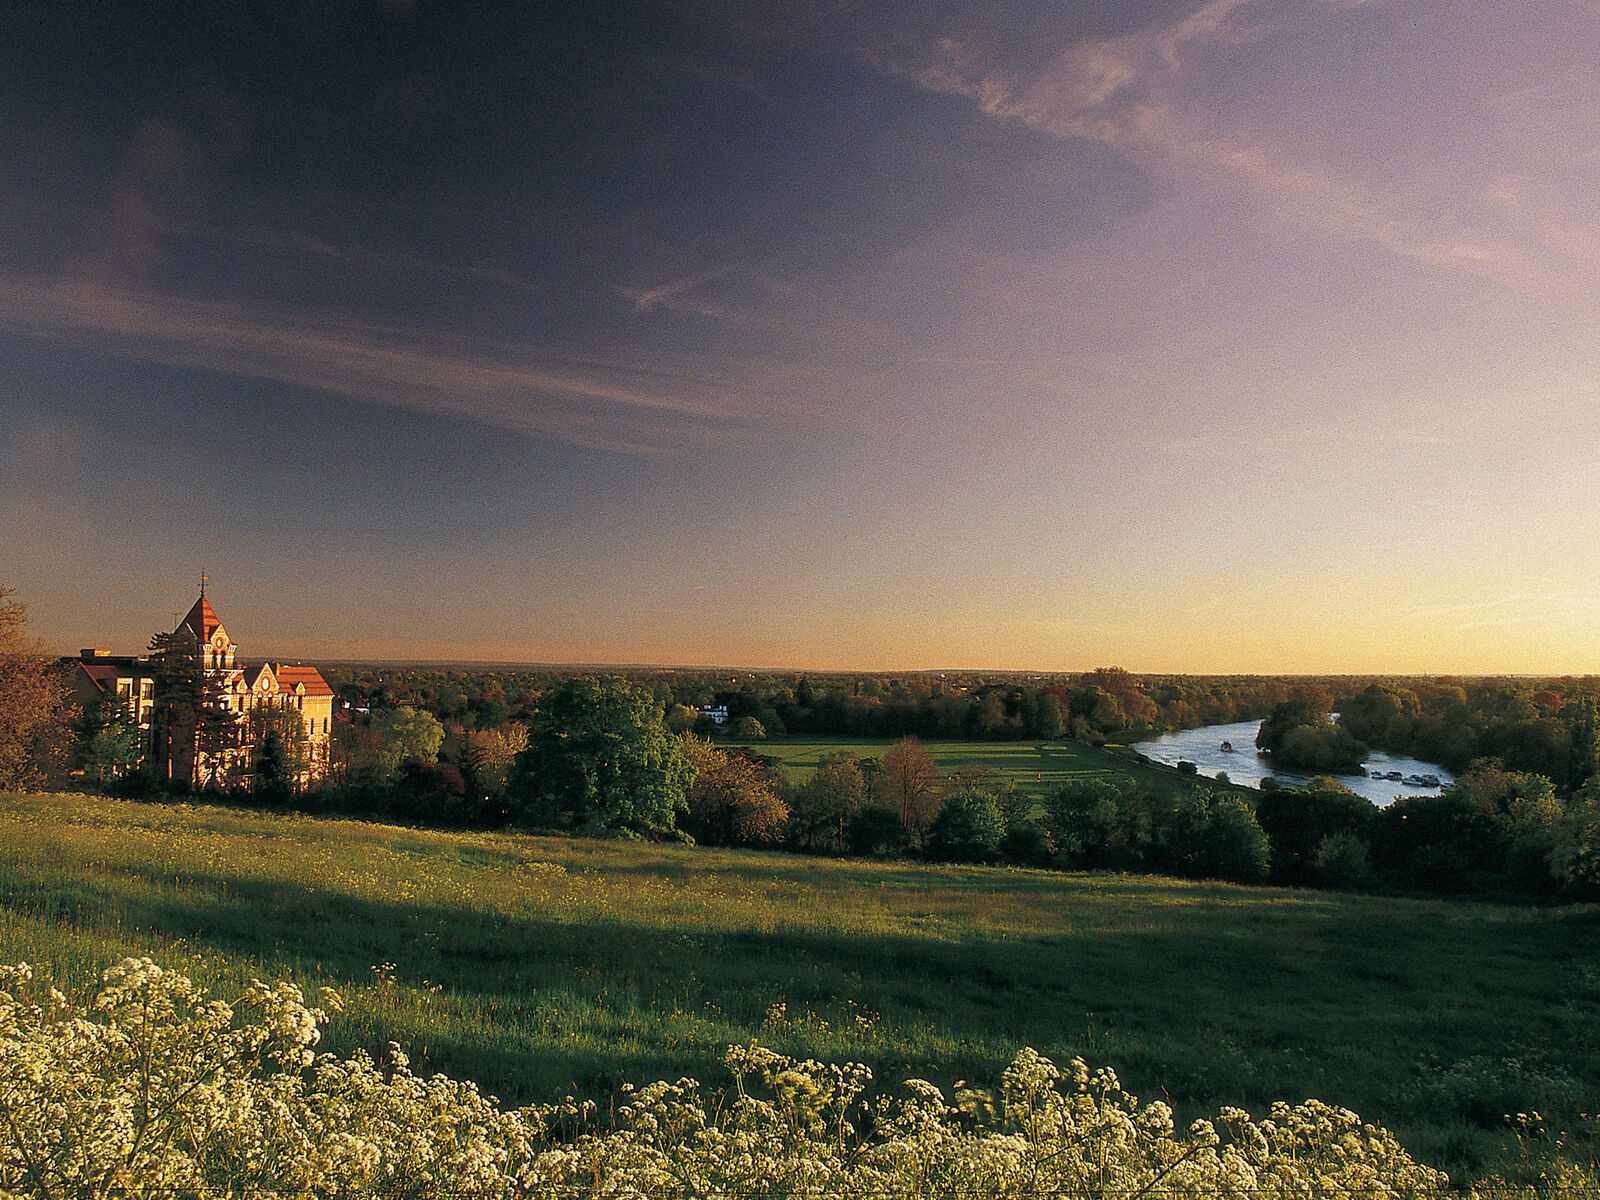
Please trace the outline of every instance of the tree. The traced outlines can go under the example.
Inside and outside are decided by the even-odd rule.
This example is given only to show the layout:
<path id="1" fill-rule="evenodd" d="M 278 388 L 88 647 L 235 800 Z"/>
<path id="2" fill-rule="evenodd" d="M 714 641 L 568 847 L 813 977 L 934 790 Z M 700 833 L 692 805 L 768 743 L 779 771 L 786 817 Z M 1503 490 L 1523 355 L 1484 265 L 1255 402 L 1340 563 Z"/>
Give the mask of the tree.
<path id="1" fill-rule="evenodd" d="M 815 852 L 839 854 L 844 851 L 846 824 L 864 806 L 867 790 L 859 759 L 846 750 L 824 756 L 812 777 L 797 791 L 789 824 L 790 839 L 798 848 Z"/>
<path id="2" fill-rule="evenodd" d="M 1159 717 L 1159 707 L 1145 692 L 1138 679 L 1121 667 L 1104 667 L 1093 670 L 1079 679 L 1080 686 L 1096 689 L 1113 699 L 1115 715 L 1123 723 L 1113 728 L 1154 725 Z M 1112 727 L 1103 727 L 1100 732 L 1110 732 Z"/>
<path id="3" fill-rule="evenodd" d="M 767 845 L 781 841 L 789 811 L 764 766 L 749 754 L 737 749 L 725 750 L 689 733 L 680 739 L 685 757 L 694 769 L 694 780 L 688 789 L 685 827 L 698 839 L 712 844 Z"/>
<path id="4" fill-rule="evenodd" d="M 304 718 L 299 710 L 286 704 L 267 703 L 254 706 L 246 716 L 246 736 L 253 748 L 251 790 L 260 793 L 265 788 L 278 798 L 284 798 L 298 788 L 311 767 L 311 751 Z M 269 781 L 265 783 L 256 777 L 264 756 L 264 745 L 270 737 L 274 745 L 268 765 Z M 272 775 L 279 770 L 282 774 L 281 781 Z"/>
<path id="5" fill-rule="evenodd" d="M 869 804 L 853 814 L 847 822 L 846 840 L 850 853 L 863 857 L 885 858 L 902 856 L 910 849 L 910 835 L 902 823 L 898 811 L 880 804 Z"/>
<path id="6" fill-rule="evenodd" d="M 929 857 L 943 861 L 981 863 L 993 862 L 998 859 L 1005 826 L 994 796 L 987 792 L 971 788 L 960 788 L 946 797 L 936 818 L 927 831 L 925 850 Z"/>
<path id="7" fill-rule="evenodd" d="M 140 757 L 140 730 L 117 719 L 103 725 L 90 739 L 83 756 L 86 774 L 98 783 L 121 778 L 137 769 Z"/>
<path id="8" fill-rule="evenodd" d="M 505 791 L 516 757 L 526 748 L 528 739 L 526 726 L 518 722 L 512 722 L 501 728 L 465 731 L 462 770 L 474 799 L 502 797 Z"/>
<path id="9" fill-rule="evenodd" d="M 1060 699 L 1055 694 L 1047 692 L 1041 695 L 1038 703 L 1037 734 L 1041 739 L 1051 740 L 1059 738 L 1065 733 L 1065 720 L 1063 707 Z"/>
<path id="10" fill-rule="evenodd" d="M 939 766 L 915 736 L 906 736 L 895 742 L 880 758 L 878 772 L 873 782 L 873 795 L 886 806 L 896 811 L 903 827 L 911 833 L 920 833 L 938 816 L 940 775 Z"/>
<path id="11" fill-rule="evenodd" d="M 1257 748 L 1272 753 L 1278 749 L 1290 731 L 1301 726 L 1309 726 L 1326 721 L 1327 714 L 1316 710 L 1310 702 L 1302 699 L 1296 699 L 1277 703 L 1260 725 L 1255 742 Z"/>
<path id="12" fill-rule="evenodd" d="M 1311 870 L 1317 881 L 1328 887 L 1339 889 L 1352 889 L 1365 887 L 1370 883 L 1373 875 L 1367 843 L 1353 832 L 1339 832 L 1324 837 L 1319 843 L 1311 858 Z"/>
<path id="13" fill-rule="evenodd" d="M 1080 779 L 1067 782 L 1046 802 L 1044 824 L 1066 866 L 1103 866 L 1105 848 L 1113 842 L 1117 832 L 1120 790 L 1107 781 L 1099 779 Z"/>
<path id="14" fill-rule="evenodd" d="M 1573 797 L 1556 828 L 1551 856 L 1551 870 L 1556 881 L 1569 890 L 1587 897 L 1600 896 L 1600 781 L 1593 781 Z"/>
<path id="15" fill-rule="evenodd" d="M 1321 772 L 1355 772 L 1367 755 L 1369 749 L 1345 728 L 1329 721 L 1327 714 L 1307 699 L 1294 699 L 1276 705 L 1259 727 L 1256 746 L 1272 754 L 1275 763 L 1286 767 Z"/>
<path id="16" fill-rule="evenodd" d="M 1270 864 L 1270 844 L 1247 803 L 1236 795 L 1217 795 L 1196 791 L 1182 799 L 1161 830 L 1160 840 L 1169 865 L 1179 873 L 1194 878 L 1207 878 L 1254 884 L 1266 880 Z"/>
<path id="17" fill-rule="evenodd" d="M 444 727 L 431 713 L 406 706 L 400 706 L 373 718 L 370 727 L 373 737 L 373 766 L 380 777 L 389 778 L 398 770 L 401 763 L 408 759 L 430 762 L 435 761 L 444 737 Z"/>
<path id="18" fill-rule="evenodd" d="M 11 598 L 14 590 L 0 586 L 0 788 L 36 787 L 50 771 L 64 763 L 68 734 L 68 717 L 66 695 L 61 675 L 53 660 L 24 636 L 28 606 Z"/>
<path id="19" fill-rule="evenodd" d="M 286 802 L 293 794 L 295 777 L 283 739 L 277 728 L 268 728 L 260 740 L 256 742 L 251 764 L 251 791 L 257 798 L 270 802 Z"/>
<path id="20" fill-rule="evenodd" d="M 1454 792 L 1439 796 L 1405 796 L 1378 812 L 1370 845 L 1375 868 L 1404 884 L 1444 890 L 1463 890 L 1477 886 L 1503 868 L 1511 835 L 1500 815 L 1464 794 Z"/>
<path id="21" fill-rule="evenodd" d="M 665 719 L 668 730 L 675 734 L 681 734 L 692 730 L 699 718 L 699 713 L 694 707 L 679 703 L 674 703 L 668 708 Z"/>
<path id="22" fill-rule="evenodd" d="M 606 676 L 569 679 L 542 697 L 529 723 L 527 748 L 516 758 L 508 799 L 522 822 L 591 831 L 627 831 L 650 834 L 673 831 L 678 814 L 684 811 L 694 772 L 675 737 L 669 733 L 654 695 L 619 678 Z"/>
<path id="23" fill-rule="evenodd" d="M 130 775 L 138 769 L 142 756 L 142 741 L 139 729 L 131 717 L 128 699 L 113 694 L 85 705 L 78 726 L 77 760 L 87 778 L 100 785 Z"/>
<path id="24" fill-rule="evenodd" d="M 181 788 L 222 786 L 241 745 L 240 716 L 231 706 L 221 674 L 204 670 L 200 650 L 186 631 L 155 634 L 149 646 L 154 679 L 153 749 L 161 784 Z"/>
<path id="25" fill-rule="evenodd" d="M 1269 838 L 1274 878 L 1281 882 L 1303 884 L 1323 879 L 1315 867 L 1315 858 L 1329 838 L 1352 838 L 1365 844 L 1378 813 L 1378 807 L 1328 777 L 1316 777 L 1304 791 L 1279 787 L 1263 793 L 1256 810 L 1256 819 Z"/>

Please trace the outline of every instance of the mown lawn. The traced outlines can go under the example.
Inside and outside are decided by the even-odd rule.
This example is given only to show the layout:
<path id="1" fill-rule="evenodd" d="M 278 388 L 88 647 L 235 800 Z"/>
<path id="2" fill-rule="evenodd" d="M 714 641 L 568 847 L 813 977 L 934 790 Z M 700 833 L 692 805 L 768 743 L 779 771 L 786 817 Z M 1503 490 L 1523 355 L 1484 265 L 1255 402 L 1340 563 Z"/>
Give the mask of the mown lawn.
<path id="1" fill-rule="evenodd" d="M 1504 1111 L 1593 1112 L 1600 1092 L 1600 921 L 1594 908 L 1537 909 L 1197 884 L 1162 879 L 840 861 L 662 845 L 416 831 L 378 825 L 74 796 L 0 796 L 0 960 L 39 964 L 80 988 L 122 954 L 145 954 L 229 989 L 252 974 L 335 986 L 349 1003 L 330 1031 L 336 1050 L 399 1041 L 426 1065 L 474 1079 L 509 1102 L 607 1092 L 619 1083 L 690 1074 L 713 1081 L 723 1047 L 755 1037 L 789 1053 L 868 1062 L 881 1080 L 992 1078 L 1021 1044 L 1115 1068 L 1136 1093 L 1168 1096 L 1187 1116 L 1231 1102 L 1261 1113 L 1272 1099 L 1319 1096 L 1392 1126 L 1420 1158 L 1468 1175 L 1501 1165 Z"/>

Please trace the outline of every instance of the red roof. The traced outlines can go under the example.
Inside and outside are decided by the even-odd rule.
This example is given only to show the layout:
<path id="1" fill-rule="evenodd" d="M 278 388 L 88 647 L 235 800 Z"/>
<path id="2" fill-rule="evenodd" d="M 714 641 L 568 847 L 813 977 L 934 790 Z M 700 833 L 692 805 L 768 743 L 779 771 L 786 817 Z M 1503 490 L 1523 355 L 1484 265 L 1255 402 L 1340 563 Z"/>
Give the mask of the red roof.
<path id="1" fill-rule="evenodd" d="M 119 678 L 119 673 L 115 667 L 109 665 L 91 664 L 80 664 L 82 669 L 103 691 L 107 683 L 113 683 Z"/>
<path id="2" fill-rule="evenodd" d="M 304 686 L 305 695 L 330 697 L 335 694 L 329 685 L 314 667 L 280 665 L 273 668 L 281 690 L 286 691 L 293 691 L 297 684 Z"/>
<path id="3" fill-rule="evenodd" d="M 220 620 L 207 599 L 202 595 L 179 626 L 187 626 L 192 630 L 200 643 L 208 643 L 216 629 L 221 626 Z"/>

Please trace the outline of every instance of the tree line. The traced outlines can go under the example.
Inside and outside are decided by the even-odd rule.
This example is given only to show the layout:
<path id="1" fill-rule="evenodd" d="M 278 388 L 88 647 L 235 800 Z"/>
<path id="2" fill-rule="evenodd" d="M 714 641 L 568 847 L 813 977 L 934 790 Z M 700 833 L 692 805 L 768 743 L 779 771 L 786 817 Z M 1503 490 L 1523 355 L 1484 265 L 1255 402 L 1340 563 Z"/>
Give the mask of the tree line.
<path id="1" fill-rule="evenodd" d="M 264 711 L 249 718 L 268 726 L 228 732 L 257 746 L 246 770 L 214 787 L 308 810 L 460 825 L 692 839 L 709 844 L 785 847 L 796 851 L 1157 872 L 1258 882 L 1451 891 L 1493 888 L 1548 895 L 1591 895 L 1600 889 L 1600 691 L 1595 680 L 1377 680 L 1135 676 L 1116 667 L 1058 677 L 945 673 L 896 676 L 651 671 L 600 677 L 515 669 L 331 667 L 341 701 L 327 776 L 310 789 L 300 787 L 304 732 Z M 1265 781 L 1258 801 L 1197 784 L 1178 799 L 1123 783 L 1073 783 L 1039 804 L 975 765 L 946 778 L 918 741 L 922 730 L 965 736 L 1102 738 L 1187 722 L 1223 723 L 1262 715 L 1259 743 L 1284 764 L 1334 771 L 1369 744 L 1439 762 L 1461 774 L 1455 789 L 1441 797 L 1402 800 L 1381 810 L 1324 777 L 1299 790 Z M 53 660 L 25 638 L 26 608 L 0 587 L 0 787 L 37 786 L 73 767 L 110 790 L 138 793 L 161 785 L 140 767 L 137 738 L 115 706 L 73 714 Z M 706 713 L 725 708 L 728 725 L 754 737 L 839 732 L 899 738 L 877 758 L 838 751 L 798 786 L 767 756 L 717 741 Z M 194 707 L 205 708 L 203 680 L 189 687 Z M 170 700 L 183 682 L 158 671 Z"/>

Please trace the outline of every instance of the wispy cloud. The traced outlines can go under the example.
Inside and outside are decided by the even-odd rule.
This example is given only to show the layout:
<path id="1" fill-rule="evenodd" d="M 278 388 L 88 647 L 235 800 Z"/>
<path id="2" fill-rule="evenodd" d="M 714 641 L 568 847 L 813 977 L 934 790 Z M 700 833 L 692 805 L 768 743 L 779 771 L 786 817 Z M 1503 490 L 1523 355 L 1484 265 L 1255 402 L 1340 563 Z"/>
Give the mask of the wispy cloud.
<path id="1" fill-rule="evenodd" d="M 1216 85 L 1215 58 L 1232 55 L 1237 75 L 1249 75 L 1259 42 L 1294 35 L 1284 27 L 1289 18 L 1320 10 L 1331 16 L 1378 0 L 1315 0 L 1300 6 L 1273 0 L 1211 0 L 1168 24 L 1124 36 L 1069 44 L 1039 66 L 1018 66 L 992 50 L 949 36 L 935 38 L 920 51 L 872 51 L 868 57 L 880 70 L 908 77 L 924 88 L 969 97 L 982 112 L 1055 137 L 1080 139 L 1107 147 L 1154 170 L 1203 176 L 1212 187 L 1250 193 L 1272 216 L 1348 240 L 1376 243 L 1399 255 L 1433 265 L 1478 263 L 1505 251 L 1480 230 L 1437 212 L 1429 200 L 1391 185 L 1377 185 L 1339 162 L 1304 149 L 1313 137 L 1286 138 L 1283 132 L 1254 127 L 1249 116 L 1208 90 Z"/>
<path id="2" fill-rule="evenodd" d="M 136 361 L 189 367 L 237 377 L 272 380 L 335 395 L 510 429 L 561 442 L 632 455 L 661 453 L 708 438 L 714 431 L 745 422 L 736 397 L 692 380 L 645 380 L 621 366 L 574 366 L 551 362 L 513 348 L 451 344 L 447 339 L 397 329 L 355 328 L 271 318 L 131 289 L 0 275 L 0 333 Z"/>
<path id="3" fill-rule="evenodd" d="M 225 230 L 206 226 L 169 226 L 167 232 L 173 236 L 216 244 L 238 245 L 309 257 L 347 267 L 353 267 L 394 275 L 419 276 L 440 279 L 469 279 L 527 293 L 542 291 L 545 287 L 540 282 L 506 268 L 486 263 L 455 263 L 408 254 L 400 254 L 357 245 L 340 245 L 325 239 L 294 230 L 265 228 L 247 231 Z"/>
<path id="4" fill-rule="evenodd" d="M 1600 595 L 1574 591 L 1521 593 L 1465 602 L 1417 606 L 1408 613 L 1412 620 L 1432 627 L 1465 630 L 1528 626 L 1534 628 L 1571 625 L 1600 625 Z"/>
<path id="5" fill-rule="evenodd" d="M 726 311 L 722 306 L 689 300 L 689 294 L 703 284 L 727 274 L 728 267 L 718 267 L 646 287 L 619 287 L 615 289 L 617 295 L 630 301 L 637 312 L 646 312 L 659 307 L 681 308 L 711 316 L 726 316 Z"/>

